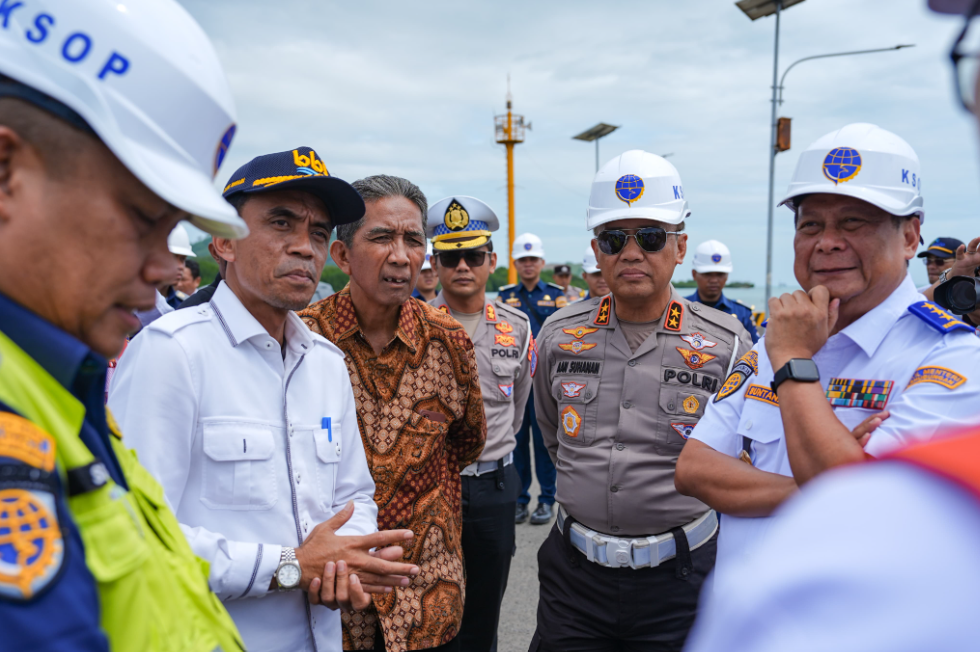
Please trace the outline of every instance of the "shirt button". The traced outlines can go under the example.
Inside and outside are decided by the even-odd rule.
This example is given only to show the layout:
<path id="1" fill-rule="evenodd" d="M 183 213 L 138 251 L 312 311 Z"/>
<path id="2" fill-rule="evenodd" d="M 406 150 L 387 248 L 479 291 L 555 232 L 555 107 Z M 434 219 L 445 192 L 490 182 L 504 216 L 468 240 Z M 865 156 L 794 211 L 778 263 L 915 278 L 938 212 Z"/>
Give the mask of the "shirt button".
<path id="1" fill-rule="evenodd" d="M 673 410 L 674 408 L 674 404 L 672 403 L 668 403 L 668 406 L 667 406 L 669 410 Z"/>
<path id="2" fill-rule="evenodd" d="M 753 424 L 751 420 L 750 420 L 746 422 L 745 427 L 746 430 L 751 430 Z"/>
<path id="3" fill-rule="evenodd" d="M 266 345 L 265 345 L 267 349 L 272 349 L 272 342 L 266 342 Z"/>
<path id="4" fill-rule="evenodd" d="M 617 486 L 612 486 L 610 490 L 611 490 L 612 493 L 616 493 L 619 491 L 619 487 Z"/>
<path id="5" fill-rule="evenodd" d="M 624 409 L 629 409 L 631 406 L 631 402 L 629 401 L 625 401 L 622 405 Z"/>
<path id="6" fill-rule="evenodd" d="M 591 398 L 593 394 L 591 390 L 587 390 L 585 395 L 587 399 Z"/>
<path id="7" fill-rule="evenodd" d="M 620 443 L 616 445 L 616 449 L 620 451 L 624 450 L 626 447 L 624 444 Z"/>
<path id="8" fill-rule="evenodd" d="M 301 474 L 297 473 L 296 478 L 297 485 L 299 483 L 300 483 L 301 478 Z"/>
<path id="9" fill-rule="evenodd" d="M 636 360 L 629 360 L 628 365 L 628 366 L 632 367 L 635 367 L 637 363 Z"/>
<path id="10" fill-rule="evenodd" d="M 500 367 L 497 365 L 496 364 L 493 368 L 494 372 L 499 373 L 500 371 Z"/>

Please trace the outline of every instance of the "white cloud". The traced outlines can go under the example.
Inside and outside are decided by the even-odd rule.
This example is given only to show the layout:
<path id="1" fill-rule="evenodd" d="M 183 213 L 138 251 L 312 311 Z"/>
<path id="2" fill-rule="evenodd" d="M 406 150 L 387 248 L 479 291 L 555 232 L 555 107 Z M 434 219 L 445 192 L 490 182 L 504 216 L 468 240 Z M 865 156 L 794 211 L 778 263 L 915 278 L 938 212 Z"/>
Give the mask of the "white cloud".
<path id="1" fill-rule="evenodd" d="M 426 3 L 223 0 L 183 1 L 212 37 L 232 82 L 239 113 L 239 133 L 219 176 L 220 183 L 251 156 L 307 144 L 316 148 L 334 174 L 349 180 L 380 172 L 402 175 L 418 183 L 433 202 L 449 194 L 469 194 L 487 200 L 506 224 L 505 155 L 493 139 L 493 114 L 502 112 L 507 72 L 511 74 L 515 108 L 534 124 L 525 143 L 515 148 L 517 232 L 532 231 L 543 237 L 552 262 L 578 260 L 588 238 L 583 219 L 595 160 L 593 147 L 570 137 L 601 120 L 623 127 L 601 142 L 602 161 L 634 147 L 673 156 L 694 214 L 688 224 L 692 245 L 710 237 L 725 241 L 733 251 L 736 278 L 764 282 L 773 18 L 750 22 L 730 1 L 597 3 L 565 2 Z M 924 0 L 809 0 L 786 10 L 782 20 L 781 70 L 798 58 L 814 54 L 915 43 L 917 47 L 901 51 L 803 63 L 788 75 L 781 115 L 793 117 L 793 149 L 777 157 L 776 198 L 788 185 L 798 154 L 817 137 L 850 122 L 873 122 L 909 140 L 922 160 L 927 213 L 924 236 L 950 235 L 966 239 L 978 230 L 973 216 L 979 205 L 974 125 L 953 101 L 947 48 L 960 23 L 927 13 Z M 776 210 L 774 281 L 792 283 L 791 226 L 787 210 Z M 912 263 L 918 279 L 925 271 Z M 689 263 L 676 276 L 687 276 Z"/>

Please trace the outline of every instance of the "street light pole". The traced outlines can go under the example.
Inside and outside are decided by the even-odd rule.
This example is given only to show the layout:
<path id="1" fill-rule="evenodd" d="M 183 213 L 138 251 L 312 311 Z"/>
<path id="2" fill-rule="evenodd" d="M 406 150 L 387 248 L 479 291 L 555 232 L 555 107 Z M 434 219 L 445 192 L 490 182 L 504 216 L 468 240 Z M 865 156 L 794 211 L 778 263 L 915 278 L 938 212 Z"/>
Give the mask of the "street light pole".
<path id="1" fill-rule="evenodd" d="M 798 60 L 793 63 L 785 70 L 780 78 L 779 85 L 778 104 L 783 104 L 782 94 L 784 85 L 784 81 L 789 71 L 794 67 L 800 63 L 811 60 L 835 57 L 866 54 L 899 50 L 905 48 L 915 47 L 915 44 L 901 44 L 886 48 L 880 48 L 864 50 L 824 54 L 805 57 Z"/>
<path id="2" fill-rule="evenodd" d="M 620 127 L 603 123 L 598 123 L 597 125 L 573 137 L 574 139 L 586 142 L 595 142 L 595 162 L 596 172 L 598 172 L 600 160 L 599 151 L 599 140 L 615 131 Z"/>
<path id="3" fill-rule="evenodd" d="M 769 174 L 767 233 L 767 248 L 764 311 L 768 313 L 768 302 L 771 296 L 773 236 L 774 190 L 774 179 L 776 150 L 777 124 L 777 91 L 780 17 L 781 16 L 782 0 L 775 0 L 775 32 L 774 47 L 771 125 L 770 159 Z"/>

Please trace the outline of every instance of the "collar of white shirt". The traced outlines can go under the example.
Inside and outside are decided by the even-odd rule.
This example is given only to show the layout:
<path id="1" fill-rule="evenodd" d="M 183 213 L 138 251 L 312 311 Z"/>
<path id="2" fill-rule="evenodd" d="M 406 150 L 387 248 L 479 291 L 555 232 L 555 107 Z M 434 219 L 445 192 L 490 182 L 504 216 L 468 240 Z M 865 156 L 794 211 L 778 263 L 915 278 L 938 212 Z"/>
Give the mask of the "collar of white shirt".
<path id="1" fill-rule="evenodd" d="M 923 300 L 909 274 L 902 282 L 884 301 L 854 322 L 839 332 L 837 336 L 845 336 L 860 347 L 868 356 L 872 356 L 898 320 L 906 313 L 909 306 L 914 303 Z"/>
<path id="2" fill-rule="evenodd" d="M 267 331 L 248 310 L 223 280 L 211 299 L 212 308 L 230 342 L 234 348 L 254 337 L 269 336 Z M 315 343 L 314 336 L 294 311 L 289 311 L 285 325 L 285 338 L 287 347 L 300 356 L 311 350 Z"/>

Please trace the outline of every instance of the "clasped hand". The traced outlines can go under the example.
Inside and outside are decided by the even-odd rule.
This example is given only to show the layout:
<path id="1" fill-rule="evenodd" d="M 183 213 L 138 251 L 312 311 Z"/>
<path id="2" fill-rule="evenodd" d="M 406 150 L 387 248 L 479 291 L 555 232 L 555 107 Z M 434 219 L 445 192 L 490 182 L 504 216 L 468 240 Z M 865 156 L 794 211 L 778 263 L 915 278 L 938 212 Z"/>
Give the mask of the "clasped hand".
<path id="1" fill-rule="evenodd" d="M 835 298 L 831 299 L 828 289 L 823 286 L 816 286 L 807 293 L 799 290 L 791 294 L 786 294 L 769 299 L 769 313 L 765 336 L 766 351 L 774 371 L 778 370 L 792 358 L 812 358 L 825 344 L 837 322 L 840 300 Z"/>

